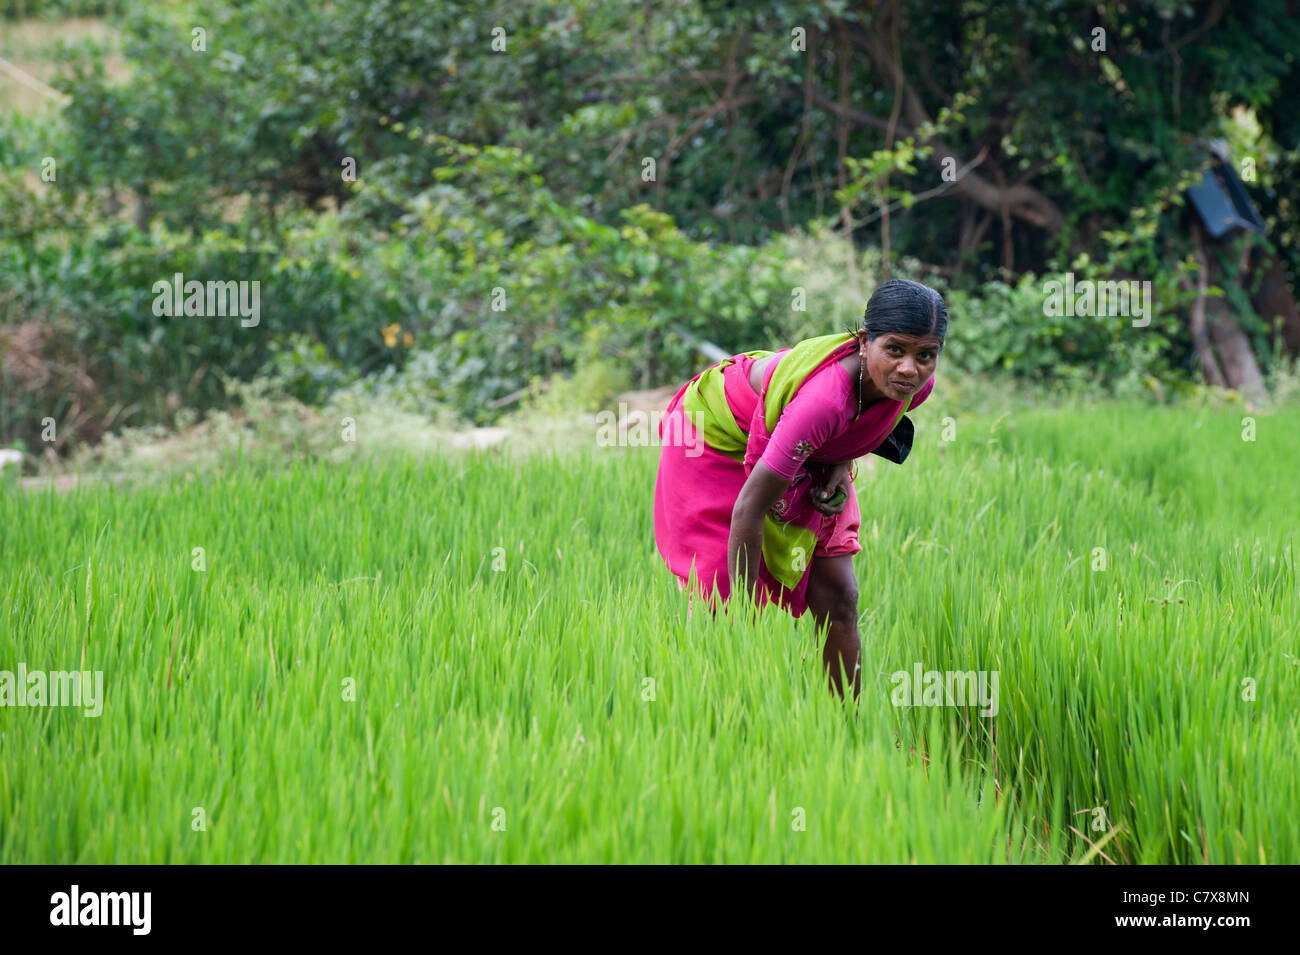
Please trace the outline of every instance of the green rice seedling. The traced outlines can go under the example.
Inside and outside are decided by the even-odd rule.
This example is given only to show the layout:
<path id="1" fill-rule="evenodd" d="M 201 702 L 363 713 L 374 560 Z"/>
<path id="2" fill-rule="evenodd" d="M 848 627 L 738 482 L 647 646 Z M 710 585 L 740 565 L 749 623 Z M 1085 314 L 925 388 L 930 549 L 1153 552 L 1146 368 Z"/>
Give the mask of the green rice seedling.
<path id="1" fill-rule="evenodd" d="M 657 450 L 588 448 L 518 458 L 494 454 L 258 467 L 232 459 L 220 471 L 153 487 L 0 494 L 0 670 L 102 672 L 102 712 L 72 706 L 0 705 L 0 863 L 251 862 L 563 862 L 1244 863 L 1300 861 L 1300 735 L 1294 703 L 1300 683 L 1295 509 L 1285 492 L 1300 463 L 1297 411 L 1260 416 L 1256 441 L 1242 441 L 1240 413 L 1111 405 L 1036 411 L 998 420 L 958 416 L 953 440 L 941 439 L 939 404 L 919 419 L 917 447 L 906 464 L 860 467 L 863 693 L 856 710 L 827 692 L 813 623 L 778 612 L 691 614 L 655 548 L 651 522 Z M 997 675 L 996 705 L 900 705 L 902 676 L 928 672 Z"/>

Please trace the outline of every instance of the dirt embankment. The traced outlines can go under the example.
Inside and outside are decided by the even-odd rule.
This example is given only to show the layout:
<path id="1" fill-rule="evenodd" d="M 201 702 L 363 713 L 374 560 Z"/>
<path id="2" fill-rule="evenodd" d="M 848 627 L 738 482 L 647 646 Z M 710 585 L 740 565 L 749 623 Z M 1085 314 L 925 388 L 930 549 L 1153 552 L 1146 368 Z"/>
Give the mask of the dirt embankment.
<path id="1" fill-rule="evenodd" d="M 67 462 L 43 460 L 37 462 L 40 473 L 17 479 L 24 490 L 70 492 L 85 484 L 161 479 L 169 475 L 194 475 L 220 466 L 234 454 L 282 460 L 305 456 L 338 461 L 360 452 L 381 454 L 385 451 L 403 450 L 418 454 L 457 453 L 491 450 L 522 454 L 550 449 L 598 446 L 600 433 L 597 415 L 588 412 L 560 419 L 534 413 L 508 417 L 499 425 L 451 430 L 414 415 L 371 413 L 342 416 L 290 402 L 281 402 L 253 416 L 238 408 L 168 434 L 159 430 L 128 438 L 113 435 Z M 653 389 L 629 391 L 617 396 L 610 411 L 621 419 L 641 417 L 652 426 L 680 385 L 672 384 Z"/>

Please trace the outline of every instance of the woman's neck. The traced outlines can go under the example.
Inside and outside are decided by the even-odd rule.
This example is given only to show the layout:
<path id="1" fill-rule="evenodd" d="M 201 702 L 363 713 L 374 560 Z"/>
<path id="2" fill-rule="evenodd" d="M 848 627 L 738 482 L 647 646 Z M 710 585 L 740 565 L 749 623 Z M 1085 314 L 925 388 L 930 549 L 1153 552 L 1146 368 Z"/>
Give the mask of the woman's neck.
<path id="1" fill-rule="evenodd" d="M 857 351 L 850 353 L 840 360 L 840 367 L 844 370 L 850 381 L 851 387 L 850 401 L 856 415 L 859 401 L 859 379 L 860 381 L 861 406 L 864 410 L 871 404 L 885 397 L 876 387 L 870 377 L 862 366 L 863 360 Z"/>

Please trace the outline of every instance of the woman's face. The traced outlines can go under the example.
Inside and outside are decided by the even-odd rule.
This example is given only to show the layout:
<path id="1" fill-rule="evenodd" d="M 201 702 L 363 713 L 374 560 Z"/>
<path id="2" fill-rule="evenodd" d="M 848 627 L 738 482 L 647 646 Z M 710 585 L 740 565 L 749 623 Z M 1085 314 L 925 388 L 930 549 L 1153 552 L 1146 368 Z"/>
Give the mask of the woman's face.
<path id="1" fill-rule="evenodd" d="M 859 333 L 860 345 L 865 347 L 866 374 L 881 394 L 893 401 L 907 401 L 934 374 L 941 346 L 937 336 L 916 336 L 893 332 L 880 334 L 874 341 L 866 342 L 865 331 Z"/>

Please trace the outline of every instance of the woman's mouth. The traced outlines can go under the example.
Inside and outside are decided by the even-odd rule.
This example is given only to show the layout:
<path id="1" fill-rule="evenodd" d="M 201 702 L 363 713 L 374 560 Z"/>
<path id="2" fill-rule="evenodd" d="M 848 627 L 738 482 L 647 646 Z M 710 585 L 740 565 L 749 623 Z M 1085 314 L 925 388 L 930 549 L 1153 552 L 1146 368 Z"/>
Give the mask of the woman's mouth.
<path id="1" fill-rule="evenodd" d="M 895 380 L 892 383 L 897 390 L 906 392 L 914 390 L 916 386 L 912 383 Z"/>

